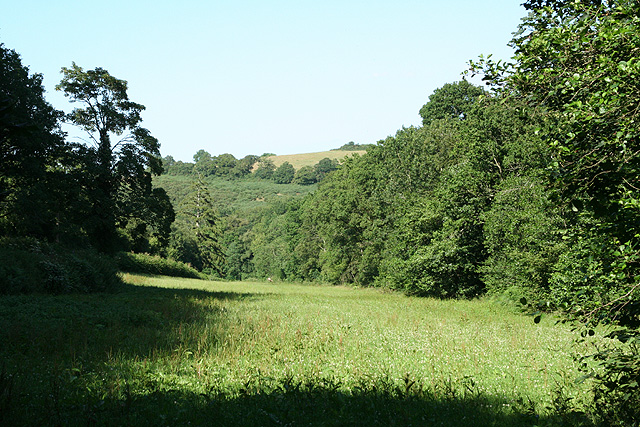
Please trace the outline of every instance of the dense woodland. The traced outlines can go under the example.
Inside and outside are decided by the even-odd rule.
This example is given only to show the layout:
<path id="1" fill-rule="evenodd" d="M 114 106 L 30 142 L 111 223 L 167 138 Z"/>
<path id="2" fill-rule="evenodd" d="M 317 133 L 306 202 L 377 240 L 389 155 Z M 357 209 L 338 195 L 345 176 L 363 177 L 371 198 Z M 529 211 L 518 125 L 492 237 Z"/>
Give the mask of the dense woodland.
<path id="1" fill-rule="evenodd" d="M 161 159 L 159 142 L 141 125 L 144 106 L 127 99 L 127 83 L 100 69 L 64 68 L 59 88 L 77 107 L 66 116 L 45 101 L 41 75 L 29 73 L 16 52 L 0 44 L 0 290 L 5 293 L 36 291 L 67 292 L 111 289 L 117 281 L 118 261 L 136 253 L 186 263 L 210 276 L 237 280 L 250 277 L 381 287 L 422 296 L 442 298 L 471 298 L 488 294 L 519 301 L 529 311 L 556 311 L 583 326 L 585 335 L 597 324 L 618 325 L 610 336 L 628 344 L 621 350 L 594 355 L 606 368 L 594 383 L 596 403 L 611 422 L 638 422 L 640 367 L 637 344 L 640 318 L 640 144 L 640 4 L 631 0 L 591 1 L 528 0 L 524 6 L 530 11 L 511 41 L 516 54 L 508 64 L 485 56 L 471 62 L 467 76 L 483 76 L 484 88 L 463 80 L 445 85 L 433 92 L 420 110 L 422 126 L 405 128 L 367 148 L 367 155 L 348 157 L 341 163 L 330 159 L 296 170 L 288 162 L 276 168 L 266 155 L 237 159 L 229 154 L 214 156 L 200 149 L 192 162 L 175 161 L 170 155 Z M 90 134 L 92 145 L 69 143 L 59 128 L 62 121 L 72 122 Z"/>

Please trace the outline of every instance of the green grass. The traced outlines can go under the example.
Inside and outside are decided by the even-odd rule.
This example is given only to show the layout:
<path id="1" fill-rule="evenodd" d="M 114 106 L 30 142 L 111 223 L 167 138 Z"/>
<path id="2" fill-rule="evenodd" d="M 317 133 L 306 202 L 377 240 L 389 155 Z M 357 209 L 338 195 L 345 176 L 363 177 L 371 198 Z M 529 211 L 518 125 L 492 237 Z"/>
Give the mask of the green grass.
<path id="1" fill-rule="evenodd" d="M 218 282 L 125 274 L 126 287 L 116 294 L 0 296 L 0 425 L 310 425 L 561 425 L 573 422 L 582 426 L 589 420 L 578 413 L 589 405 L 588 383 L 576 384 L 577 368 L 570 356 L 573 334 L 547 317 L 537 326 L 531 319 L 490 300 L 448 301 L 415 298 L 368 289 L 251 282 Z"/>

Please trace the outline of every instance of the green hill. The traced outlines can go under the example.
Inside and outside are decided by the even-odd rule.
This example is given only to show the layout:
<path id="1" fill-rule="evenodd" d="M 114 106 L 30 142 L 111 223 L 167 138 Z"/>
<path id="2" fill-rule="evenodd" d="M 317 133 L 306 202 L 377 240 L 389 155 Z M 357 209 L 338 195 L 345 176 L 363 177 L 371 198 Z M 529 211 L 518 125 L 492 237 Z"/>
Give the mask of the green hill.
<path id="1" fill-rule="evenodd" d="M 310 153 L 268 156 L 268 158 L 272 160 L 277 167 L 281 165 L 285 162 L 289 162 L 297 170 L 305 166 L 313 166 L 321 160 L 325 158 L 336 159 L 341 162 L 345 157 L 356 154 L 361 155 L 365 154 L 367 150 L 357 150 L 353 151 L 349 150 L 333 150 L 329 151 Z"/>
<path id="2" fill-rule="evenodd" d="M 206 181 L 216 208 L 222 215 L 230 215 L 234 213 L 244 215 L 253 210 L 283 199 L 295 196 L 303 196 L 316 189 L 317 185 L 276 184 L 272 181 L 249 179 L 228 180 L 223 178 L 207 177 Z M 154 185 L 165 189 L 176 209 L 182 200 L 189 191 L 193 178 L 189 176 L 180 176 L 162 175 L 153 179 Z"/>

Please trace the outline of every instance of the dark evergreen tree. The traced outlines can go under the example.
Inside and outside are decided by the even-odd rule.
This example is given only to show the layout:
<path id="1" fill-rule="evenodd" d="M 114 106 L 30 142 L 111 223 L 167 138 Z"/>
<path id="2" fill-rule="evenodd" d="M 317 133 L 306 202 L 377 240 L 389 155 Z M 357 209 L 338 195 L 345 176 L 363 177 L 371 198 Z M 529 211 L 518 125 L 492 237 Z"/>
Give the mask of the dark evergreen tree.
<path id="1" fill-rule="evenodd" d="M 183 252 L 182 261 L 191 262 L 199 270 L 211 270 L 222 276 L 225 260 L 225 254 L 221 244 L 221 221 L 214 207 L 209 190 L 202 177 L 198 176 L 193 182 L 189 193 L 181 203 L 178 213 L 178 234 L 181 234 L 173 250 L 174 255 Z M 191 246 L 191 251 L 185 251 L 184 245 Z M 186 260 L 184 254 L 187 253 Z"/>

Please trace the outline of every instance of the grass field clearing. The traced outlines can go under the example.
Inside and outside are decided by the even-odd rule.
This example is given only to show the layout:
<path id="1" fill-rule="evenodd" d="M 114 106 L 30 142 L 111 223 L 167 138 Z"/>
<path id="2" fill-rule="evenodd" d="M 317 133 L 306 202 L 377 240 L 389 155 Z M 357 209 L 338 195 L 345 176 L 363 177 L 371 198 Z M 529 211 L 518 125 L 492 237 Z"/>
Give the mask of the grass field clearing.
<path id="1" fill-rule="evenodd" d="M 588 384 L 575 384 L 578 373 L 570 355 L 573 335 L 548 317 L 536 326 L 531 319 L 491 300 L 448 301 L 414 298 L 372 289 L 249 282 L 219 282 L 126 275 L 127 288 L 116 294 L 55 296 L 0 296 L 0 337 L 3 365 L 0 380 L 0 408 L 5 422 L 31 425 L 185 425 L 505 425 L 560 425 L 574 419 L 562 411 L 567 404 L 576 409 L 589 403 Z"/>

